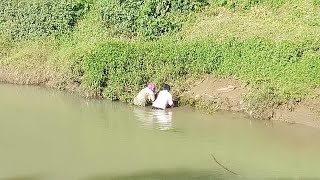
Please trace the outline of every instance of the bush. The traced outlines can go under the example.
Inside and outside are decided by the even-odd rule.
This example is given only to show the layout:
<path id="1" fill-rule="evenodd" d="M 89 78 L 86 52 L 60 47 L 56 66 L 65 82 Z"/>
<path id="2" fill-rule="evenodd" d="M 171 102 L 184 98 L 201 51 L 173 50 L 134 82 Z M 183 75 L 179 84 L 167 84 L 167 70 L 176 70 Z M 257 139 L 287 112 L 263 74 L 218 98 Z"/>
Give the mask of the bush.
<path id="1" fill-rule="evenodd" d="M 141 88 L 151 81 L 159 85 L 165 82 L 183 82 L 188 77 L 210 74 L 226 76 L 234 76 L 249 83 L 254 89 L 259 90 L 262 86 L 267 93 L 272 92 L 277 94 L 272 104 L 284 102 L 289 99 L 292 99 L 303 96 L 308 90 L 319 86 L 320 82 L 320 62 L 319 41 L 313 40 L 302 43 L 286 42 L 276 42 L 269 40 L 258 38 L 246 39 L 248 40 L 231 39 L 221 42 L 217 42 L 213 40 L 202 40 L 181 42 L 165 41 L 146 42 L 142 43 L 136 42 L 132 43 L 111 41 L 97 46 L 93 51 L 85 56 L 84 61 L 84 85 L 92 89 L 100 89 L 106 97 L 113 99 L 118 99 L 129 102 Z M 265 94 L 261 97 L 271 97 L 271 95 Z"/>
<path id="2" fill-rule="evenodd" d="M 254 6 L 263 4 L 271 7 L 278 7 L 284 4 L 286 2 L 283 0 L 215 0 L 211 1 L 215 4 L 216 4 L 219 6 L 224 6 L 229 8 L 230 9 L 234 9 L 247 10 Z"/>
<path id="3" fill-rule="evenodd" d="M 5 33 L 9 34 L 12 38 L 17 40 L 28 39 L 33 39 L 33 38 L 59 34 L 66 33 L 72 30 L 75 26 L 80 17 L 88 10 L 90 2 L 83 0 L 18 0 L 9 0 L 5 1 L 0 1 L 0 23 L 5 29 Z"/>
<path id="4" fill-rule="evenodd" d="M 158 37 L 168 33 L 172 33 L 178 31 L 181 27 L 183 22 L 186 21 L 186 17 L 193 12 L 200 10 L 204 6 L 208 4 L 206 0 L 109 0 L 101 2 L 102 9 L 101 11 L 103 20 L 105 21 L 105 26 L 109 28 L 115 29 L 115 34 L 125 35 L 130 37 L 139 35 L 148 39 L 157 39 Z"/>
<path id="5" fill-rule="evenodd" d="M 313 0 L 313 4 L 317 6 L 319 6 L 320 4 L 320 0 Z"/>
<path id="6" fill-rule="evenodd" d="M 84 84 L 93 89 L 103 89 L 106 97 L 113 99 L 119 99 L 123 101 L 130 101 L 135 93 L 148 82 L 152 81 L 159 85 L 164 82 L 178 81 L 184 78 L 188 75 L 196 75 L 210 73 L 217 69 L 219 65 L 220 57 L 219 51 L 215 51 L 214 48 L 219 49 L 211 42 L 201 42 L 183 43 L 175 45 L 171 42 L 130 43 L 120 42 L 110 42 L 100 45 L 86 57 L 84 62 L 85 80 Z M 207 49 L 211 49 L 210 53 Z"/>

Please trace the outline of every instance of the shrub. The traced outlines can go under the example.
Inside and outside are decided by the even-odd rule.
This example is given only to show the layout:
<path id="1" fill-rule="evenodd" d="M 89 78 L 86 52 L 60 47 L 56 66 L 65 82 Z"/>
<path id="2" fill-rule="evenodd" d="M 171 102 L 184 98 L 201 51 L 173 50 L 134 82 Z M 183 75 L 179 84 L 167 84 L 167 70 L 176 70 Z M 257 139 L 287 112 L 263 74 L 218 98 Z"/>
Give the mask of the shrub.
<path id="1" fill-rule="evenodd" d="M 9 0 L 5 1 L 0 1 L 0 23 L 5 29 L 5 33 L 9 34 L 12 38 L 17 40 L 28 39 L 34 39 L 32 38 L 47 36 L 53 34 L 55 35 L 58 34 L 66 33 L 72 30 L 75 26 L 80 17 L 88 10 L 90 2 L 83 0 L 15 0 Z"/>
<path id="2" fill-rule="evenodd" d="M 207 5 L 207 0 L 113 0 L 103 1 L 101 5 L 102 7 L 101 13 L 106 27 L 114 29 L 116 34 L 124 35 L 129 36 L 134 36 L 139 35 L 148 39 L 154 39 L 167 33 L 172 33 L 178 31 L 181 27 L 183 22 L 186 21 L 186 17 L 193 12 L 200 10 L 203 6 Z"/>
<path id="3" fill-rule="evenodd" d="M 263 4 L 271 7 L 278 7 L 284 4 L 286 2 L 283 0 L 215 0 L 211 1 L 215 4 L 216 4 L 219 6 L 223 6 L 227 7 L 231 9 L 234 9 L 247 10 L 254 6 Z"/>
<path id="4" fill-rule="evenodd" d="M 253 88 L 259 90 L 262 86 L 266 93 L 272 92 L 277 94 L 275 101 L 277 103 L 303 96 L 308 90 L 319 86 L 320 82 L 320 63 L 319 42 L 314 40 L 303 42 L 305 43 L 287 42 L 276 42 L 260 38 L 246 39 L 248 40 L 230 39 L 222 42 L 218 42 L 213 40 L 201 40 L 181 42 L 166 41 L 144 42 L 145 43 L 135 42 L 130 43 L 126 42 L 110 41 L 99 45 L 90 53 L 84 57 L 84 85 L 92 89 L 100 89 L 106 97 L 114 99 L 119 99 L 123 101 L 130 101 L 137 91 L 151 81 L 159 85 L 165 82 L 183 82 L 188 77 L 195 77 L 207 74 L 213 74 L 225 76 L 234 76 L 249 83 Z M 261 98 L 266 97 L 274 97 L 264 94 Z"/>
<path id="5" fill-rule="evenodd" d="M 134 94 L 149 81 L 153 81 L 159 85 L 164 82 L 169 81 L 181 80 L 188 75 L 196 75 L 210 73 L 217 69 L 219 65 L 220 57 L 219 51 L 214 51 L 214 48 L 218 49 L 213 42 L 204 42 L 180 43 L 176 46 L 171 42 L 130 43 L 120 42 L 110 42 L 100 45 L 86 57 L 84 62 L 85 78 L 85 84 L 92 89 L 102 88 L 106 97 L 113 99 L 118 99 L 129 102 Z M 211 47 L 213 51 L 208 52 Z"/>

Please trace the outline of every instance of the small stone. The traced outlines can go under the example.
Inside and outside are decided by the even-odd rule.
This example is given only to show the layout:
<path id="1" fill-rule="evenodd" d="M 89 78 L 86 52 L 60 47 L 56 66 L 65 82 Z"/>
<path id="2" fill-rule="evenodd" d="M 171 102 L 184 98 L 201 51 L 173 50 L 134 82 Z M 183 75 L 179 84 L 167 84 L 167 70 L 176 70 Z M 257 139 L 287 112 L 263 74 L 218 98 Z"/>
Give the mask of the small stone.
<path id="1" fill-rule="evenodd" d="M 235 86 L 229 85 L 228 87 L 224 88 L 217 89 L 217 91 L 224 92 L 229 92 L 234 90 L 237 88 Z"/>

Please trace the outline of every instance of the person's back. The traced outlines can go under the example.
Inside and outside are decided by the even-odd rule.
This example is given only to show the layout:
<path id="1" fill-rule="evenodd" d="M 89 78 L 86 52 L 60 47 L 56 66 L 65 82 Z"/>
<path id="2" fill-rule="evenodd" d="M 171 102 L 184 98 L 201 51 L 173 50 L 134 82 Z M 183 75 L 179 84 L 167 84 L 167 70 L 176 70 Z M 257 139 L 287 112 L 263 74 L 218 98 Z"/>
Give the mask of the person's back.
<path id="1" fill-rule="evenodd" d="M 152 107 L 155 109 L 160 109 L 164 110 L 169 104 L 169 106 L 173 106 L 173 103 L 172 96 L 169 91 L 170 91 L 170 86 L 166 84 L 163 86 L 163 90 L 159 92 L 157 99 L 153 102 Z"/>
<path id="2" fill-rule="evenodd" d="M 156 86 L 152 83 L 148 85 L 149 86 L 141 90 L 138 94 L 134 99 L 134 101 L 133 101 L 135 105 L 143 106 L 147 105 L 149 101 L 152 102 L 156 99 L 155 98 L 154 92 L 156 88 Z"/>

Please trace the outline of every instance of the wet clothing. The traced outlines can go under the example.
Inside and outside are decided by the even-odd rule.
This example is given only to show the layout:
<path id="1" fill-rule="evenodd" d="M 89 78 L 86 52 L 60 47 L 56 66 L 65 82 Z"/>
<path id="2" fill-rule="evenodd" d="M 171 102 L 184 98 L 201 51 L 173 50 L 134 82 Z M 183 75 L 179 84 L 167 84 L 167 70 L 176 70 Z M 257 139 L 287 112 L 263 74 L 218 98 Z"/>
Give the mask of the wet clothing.
<path id="1" fill-rule="evenodd" d="M 155 109 L 161 109 L 165 110 L 168 105 L 171 106 L 173 105 L 172 95 L 166 90 L 163 90 L 159 92 L 157 99 L 153 102 L 152 107 Z"/>
<path id="2" fill-rule="evenodd" d="M 142 89 L 134 99 L 134 104 L 136 105 L 145 106 L 148 102 L 152 102 L 156 99 L 155 98 L 154 92 L 147 87 L 143 89 Z"/>

